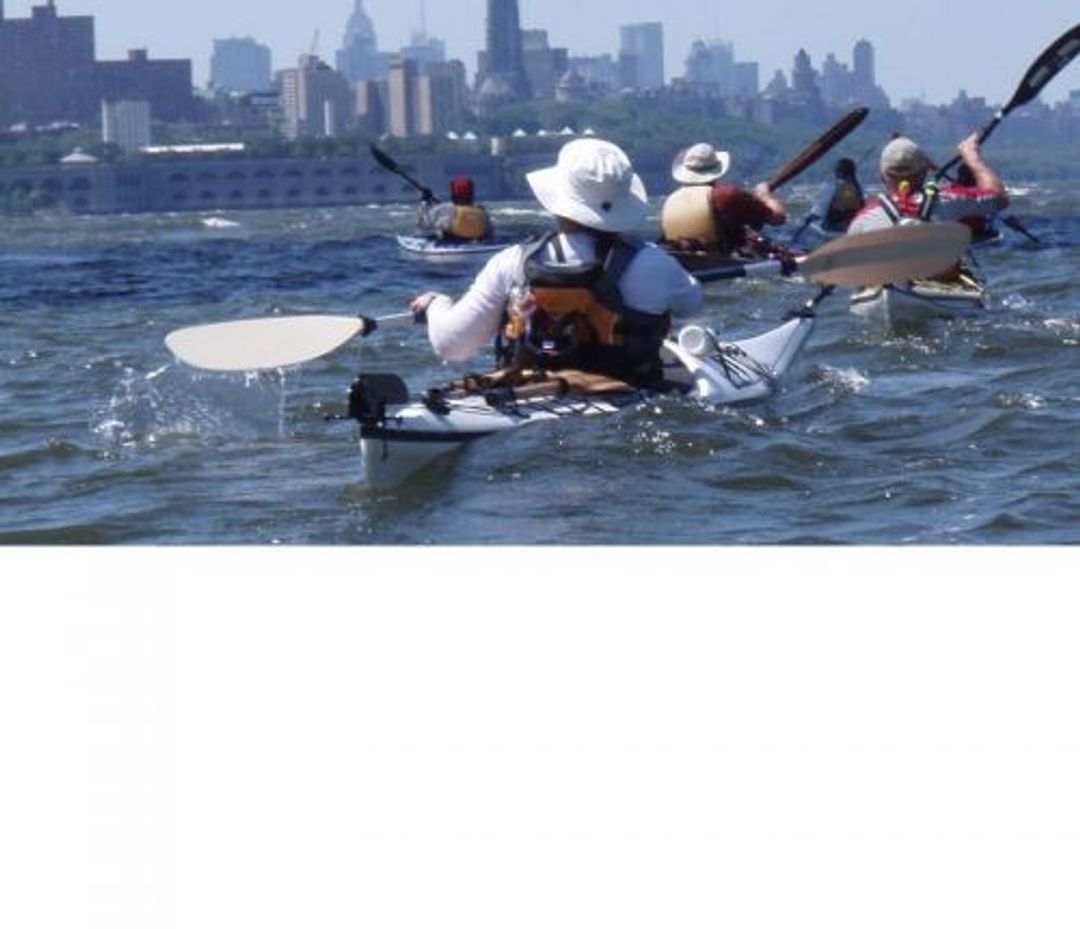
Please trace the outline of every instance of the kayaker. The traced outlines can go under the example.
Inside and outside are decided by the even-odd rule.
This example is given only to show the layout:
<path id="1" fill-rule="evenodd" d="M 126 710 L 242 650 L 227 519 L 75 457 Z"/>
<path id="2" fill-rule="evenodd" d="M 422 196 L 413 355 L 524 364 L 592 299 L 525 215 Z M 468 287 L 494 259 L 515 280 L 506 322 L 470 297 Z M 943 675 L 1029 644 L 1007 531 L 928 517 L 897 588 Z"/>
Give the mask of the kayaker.
<path id="1" fill-rule="evenodd" d="M 973 134 L 959 144 L 960 158 L 973 174 L 974 186 L 966 186 L 948 182 L 940 183 L 930 176 L 935 167 L 928 155 L 910 138 L 900 136 L 890 141 L 883 149 L 880 158 L 880 175 L 886 189 L 876 198 L 871 200 L 852 222 L 848 233 L 859 233 L 885 228 L 903 221 L 961 221 L 970 222 L 992 217 L 1008 205 L 1009 199 L 1002 178 L 982 159 L 977 134 Z"/>
<path id="2" fill-rule="evenodd" d="M 474 182 L 465 175 L 452 178 L 450 186 L 451 201 L 447 203 L 437 203 L 427 190 L 419 207 L 417 223 L 421 232 L 448 242 L 471 242 L 489 240 L 494 237 L 493 225 L 485 208 L 475 202 Z"/>
<path id="3" fill-rule="evenodd" d="M 813 206 L 806 219 L 806 224 L 817 223 L 823 231 L 833 233 L 842 233 L 847 231 L 849 225 L 865 204 L 865 195 L 857 176 L 856 162 L 849 158 L 841 158 L 836 163 L 834 170 L 834 177 L 823 185 Z"/>
<path id="4" fill-rule="evenodd" d="M 995 240 L 1001 235 L 998 229 L 993 225 L 997 214 L 993 213 L 989 215 L 967 216 L 960 220 L 972 228 L 972 243 L 977 244 Z M 978 184 L 974 174 L 969 166 L 961 161 L 956 170 L 956 185 L 961 188 L 966 188 L 973 191 L 977 189 Z"/>
<path id="5" fill-rule="evenodd" d="M 643 224 L 647 215 L 646 190 L 627 156 L 617 145 L 598 139 L 578 139 L 563 146 L 554 166 L 529 173 L 526 178 L 539 203 L 556 218 L 557 229 L 536 243 L 511 246 L 493 256 L 458 302 L 436 292 L 423 293 L 412 302 L 413 312 L 427 314 L 429 338 L 436 352 L 446 361 L 465 362 L 495 341 L 498 365 L 508 369 L 579 370 L 619 379 L 633 385 L 657 385 L 661 379 L 659 350 L 674 314 L 694 313 L 704 302 L 699 283 L 662 249 L 632 237 L 629 233 Z"/>
<path id="6" fill-rule="evenodd" d="M 680 151 L 673 161 L 672 176 L 681 186 L 666 199 L 661 212 L 662 240 L 678 251 L 703 251 L 752 257 L 769 257 L 772 253 L 771 244 L 760 235 L 765 225 L 778 226 L 787 222 L 787 209 L 764 181 L 749 191 L 732 184 L 718 182 L 730 169 L 731 155 L 703 141 Z"/>

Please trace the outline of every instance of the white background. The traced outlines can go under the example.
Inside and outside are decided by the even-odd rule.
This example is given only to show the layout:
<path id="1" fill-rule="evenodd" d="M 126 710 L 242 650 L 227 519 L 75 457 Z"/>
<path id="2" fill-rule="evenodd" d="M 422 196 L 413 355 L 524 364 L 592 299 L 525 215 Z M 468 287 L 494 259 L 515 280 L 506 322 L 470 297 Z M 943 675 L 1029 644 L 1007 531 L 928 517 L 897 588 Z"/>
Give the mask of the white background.
<path id="1" fill-rule="evenodd" d="M 0 623 L 0 926 L 114 929 L 241 927 L 716 927 L 1071 927 L 1080 923 L 1080 683 L 1074 549 L 760 549 L 436 549 L 182 550 L 0 551 L 9 607 Z"/>

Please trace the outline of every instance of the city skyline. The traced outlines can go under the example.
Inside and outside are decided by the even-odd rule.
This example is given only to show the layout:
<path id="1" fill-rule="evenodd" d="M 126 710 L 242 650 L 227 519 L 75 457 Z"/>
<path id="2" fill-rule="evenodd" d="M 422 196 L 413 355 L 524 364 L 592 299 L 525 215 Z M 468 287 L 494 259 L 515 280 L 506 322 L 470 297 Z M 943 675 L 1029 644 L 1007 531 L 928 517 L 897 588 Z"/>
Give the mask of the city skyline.
<path id="1" fill-rule="evenodd" d="M 834 0 L 826 17 L 804 3 L 780 0 L 771 6 L 767 24 L 755 10 L 742 8 L 702 15 L 700 3 L 689 0 L 597 0 L 585 7 L 570 0 L 519 0 L 522 28 L 548 30 L 552 46 L 566 46 L 576 55 L 619 54 L 619 27 L 633 22 L 663 21 L 667 79 L 681 75 L 694 39 L 731 41 L 741 59 L 759 62 L 762 85 L 779 69 L 789 75 L 797 50 L 804 48 L 818 70 L 831 51 L 845 62 L 857 40 L 867 38 L 876 48 L 879 83 L 896 104 L 913 98 L 935 103 L 949 103 L 961 89 L 997 104 L 1009 99 L 1023 71 L 1042 48 L 1073 24 L 1063 13 L 1036 7 L 1017 19 L 1014 5 L 1001 0 L 986 0 L 975 18 L 924 0 L 911 0 L 904 11 L 914 30 L 932 16 L 941 29 L 903 34 L 890 13 L 870 10 L 855 0 Z M 214 39 L 249 36 L 272 49 L 274 70 L 295 66 L 299 56 L 313 50 L 332 65 L 355 0 L 309 0 L 301 13 L 284 3 L 255 7 L 235 0 L 188 0 L 183 9 L 145 5 L 134 0 L 56 0 L 60 15 L 93 15 L 96 20 L 97 55 L 101 59 L 122 59 L 130 48 L 147 48 L 153 58 L 191 58 L 196 86 L 206 85 Z M 364 0 L 376 28 L 380 48 L 392 51 L 408 44 L 424 16 L 428 33 L 445 41 L 448 56 L 462 60 L 471 75 L 484 42 L 485 0 L 460 0 L 456 3 L 415 0 Z M 1077 78 L 1065 75 L 1043 95 L 1046 103 L 1062 100 L 1080 85 Z M 3 7 L 7 18 L 27 18 L 35 0 L 6 0 Z M 978 51 L 956 61 L 959 46 Z M 785 29 L 765 28 L 782 21 Z"/>

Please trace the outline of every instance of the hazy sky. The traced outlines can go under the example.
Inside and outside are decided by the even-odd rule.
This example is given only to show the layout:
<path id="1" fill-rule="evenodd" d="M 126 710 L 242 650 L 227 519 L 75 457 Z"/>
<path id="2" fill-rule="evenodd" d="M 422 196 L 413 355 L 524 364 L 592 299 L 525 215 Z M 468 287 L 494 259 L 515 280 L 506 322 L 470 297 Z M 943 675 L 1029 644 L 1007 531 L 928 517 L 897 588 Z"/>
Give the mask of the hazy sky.
<path id="1" fill-rule="evenodd" d="M 900 8 L 864 0 L 770 0 L 754 3 L 711 0 L 519 0 L 524 28 L 547 28 L 553 45 L 566 45 L 574 54 L 617 52 L 619 24 L 660 19 L 665 23 L 666 76 L 680 75 L 690 43 L 697 37 L 733 41 L 737 59 L 759 61 L 763 85 L 778 67 L 788 73 L 798 47 L 805 47 L 818 69 L 830 50 L 849 65 L 852 45 L 864 36 L 876 46 L 878 79 L 895 103 L 910 97 L 923 97 L 929 102 L 948 102 L 961 87 L 996 104 L 1008 100 L 1028 65 L 1044 47 L 1077 21 L 1075 0 L 1036 0 L 1027 4 L 1012 0 L 910 0 Z M 198 85 L 206 82 L 213 38 L 248 35 L 272 48 L 274 69 L 293 65 L 298 55 L 310 49 L 317 29 L 319 55 L 333 64 L 354 0 L 185 0 L 179 3 L 142 0 L 56 0 L 60 15 L 94 15 L 98 55 L 102 59 L 124 58 L 127 48 L 147 47 L 152 57 L 191 57 Z M 446 41 L 450 55 L 463 59 L 471 73 L 484 38 L 485 0 L 425 0 L 428 32 Z M 421 0 L 364 0 L 384 50 L 397 50 L 420 22 Z M 1075 63 L 1046 89 L 1042 99 L 1054 102 L 1080 86 L 1080 67 Z M 5 0 L 7 17 L 27 17 L 35 0 Z"/>

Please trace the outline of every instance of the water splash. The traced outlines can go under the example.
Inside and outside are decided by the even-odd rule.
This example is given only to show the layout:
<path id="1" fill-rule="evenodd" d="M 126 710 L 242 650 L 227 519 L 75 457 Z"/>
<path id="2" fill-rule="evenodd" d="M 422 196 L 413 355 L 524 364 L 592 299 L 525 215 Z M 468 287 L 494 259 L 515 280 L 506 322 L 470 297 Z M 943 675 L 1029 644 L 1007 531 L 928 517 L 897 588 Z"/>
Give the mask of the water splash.
<path id="1" fill-rule="evenodd" d="M 146 373 L 125 367 L 108 403 L 91 424 L 91 431 L 113 448 L 152 447 L 170 438 L 193 438 L 227 440 L 260 438 L 269 435 L 284 439 L 287 434 L 287 382 L 284 370 L 263 375 L 250 372 L 235 376 L 204 374 L 170 363 Z"/>
<path id="2" fill-rule="evenodd" d="M 824 385 L 837 393 L 846 395 L 863 393 L 870 385 L 871 381 L 869 376 L 854 368 L 835 368 L 825 365 L 815 367 L 811 375 L 811 380 L 816 383 Z"/>

